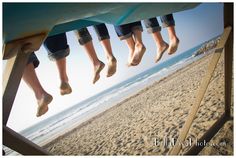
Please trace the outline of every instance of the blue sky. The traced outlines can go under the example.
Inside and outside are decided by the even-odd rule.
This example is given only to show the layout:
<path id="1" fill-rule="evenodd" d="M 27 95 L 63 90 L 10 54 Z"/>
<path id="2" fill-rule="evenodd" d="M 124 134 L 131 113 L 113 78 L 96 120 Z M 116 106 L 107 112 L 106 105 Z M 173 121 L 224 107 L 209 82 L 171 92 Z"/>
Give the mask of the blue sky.
<path id="1" fill-rule="evenodd" d="M 35 116 L 37 105 L 33 92 L 29 89 L 25 83 L 21 82 L 14 104 L 8 123 L 10 127 L 17 131 L 21 130 L 31 125 L 47 118 L 75 104 L 108 88 L 114 85 L 148 69 L 156 65 L 154 61 L 156 53 L 156 47 L 151 35 L 147 33 L 144 26 L 143 41 L 147 49 L 142 61 L 138 67 L 133 67 L 129 68 L 126 66 L 128 55 L 128 49 L 124 42 L 119 40 L 112 25 L 107 25 L 110 34 L 112 47 L 114 55 L 117 59 L 118 63 L 117 72 L 113 77 L 109 78 L 106 77 L 106 71 L 107 67 L 102 71 L 100 80 L 93 86 L 92 81 L 93 69 L 88 57 L 83 48 L 79 45 L 73 32 L 68 32 L 67 37 L 71 52 L 67 59 L 67 70 L 71 85 L 73 89 L 73 93 L 67 96 L 60 96 L 59 89 L 59 85 L 60 83 L 55 63 L 49 61 L 45 48 L 43 46 L 36 54 L 40 61 L 40 65 L 36 70 L 41 83 L 45 90 L 54 96 L 54 101 L 50 104 L 48 113 L 39 118 Z M 204 3 L 194 9 L 189 10 L 176 13 L 173 14 L 176 22 L 176 31 L 180 41 L 180 45 L 178 50 L 175 55 L 170 56 L 166 54 L 163 57 L 162 62 L 189 49 L 222 33 L 223 31 L 223 7 L 222 3 Z M 89 30 L 92 36 L 95 49 L 100 60 L 106 63 L 106 58 L 103 50 L 92 27 L 88 27 Z M 168 37 L 166 29 L 162 29 L 162 34 L 165 41 L 168 42 Z M 158 20 L 160 22 L 159 17 Z"/>

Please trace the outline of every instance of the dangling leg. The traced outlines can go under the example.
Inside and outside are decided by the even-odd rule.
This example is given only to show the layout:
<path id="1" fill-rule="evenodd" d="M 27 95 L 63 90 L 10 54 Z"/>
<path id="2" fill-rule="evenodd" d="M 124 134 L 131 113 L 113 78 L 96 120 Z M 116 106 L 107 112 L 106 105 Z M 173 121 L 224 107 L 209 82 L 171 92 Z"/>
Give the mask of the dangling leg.
<path id="1" fill-rule="evenodd" d="M 94 72 L 93 83 L 94 85 L 100 78 L 100 73 L 105 66 L 105 64 L 99 60 L 96 54 L 92 41 L 90 41 L 86 43 L 82 46 L 85 48 L 87 55 L 88 53 L 89 58 L 92 63 L 94 68 Z"/>
<path id="2" fill-rule="evenodd" d="M 109 33 L 107 28 L 105 24 L 103 23 L 101 24 L 95 25 L 94 28 L 95 31 L 99 40 L 101 43 L 105 52 L 108 62 L 107 78 L 108 77 L 109 77 L 113 75 L 114 73 L 115 75 L 116 70 L 116 66 L 117 62 L 115 57 L 114 56 L 112 52 L 112 48 L 111 46 Z"/>
<path id="3" fill-rule="evenodd" d="M 142 42 L 142 38 L 141 33 L 142 29 L 141 22 L 139 21 L 137 22 L 135 22 L 127 24 L 116 26 L 115 27 L 116 32 L 120 40 L 125 40 L 126 43 L 128 47 L 129 51 L 128 64 L 126 65 L 131 66 L 135 66 L 139 64 L 146 49 Z"/>
<path id="4" fill-rule="evenodd" d="M 158 32 L 154 32 L 153 31 L 152 36 L 158 49 L 157 52 L 155 62 L 157 63 L 162 57 L 165 51 L 168 49 L 169 45 L 164 41 L 160 32 L 161 31 L 156 31 Z"/>
<path id="5" fill-rule="evenodd" d="M 133 34 L 135 41 L 135 49 L 134 54 L 132 59 L 132 63 L 134 67 L 135 66 L 138 65 L 141 61 L 145 51 L 146 51 L 146 49 L 142 41 L 142 32 L 138 29 L 136 29 L 132 32 L 134 32 L 134 36 Z"/>
<path id="6" fill-rule="evenodd" d="M 155 62 L 158 62 L 162 57 L 162 56 L 167 49 L 168 48 L 168 44 L 163 40 L 161 33 L 161 28 L 156 17 L 152 17 L 154 18 L 145 19 L 144 22 L 145 25 L 147 29 L 147 32 L 151 34 L 154 40 L 157 47 L 157 50 Z"/>
<path id="7" fill-rule="evenodd" d="M 53 98 L 53 97 L 44 90 L 40 83 L 38 79 L 35 71 L 34 67 L 35 66 L 31 63 L 27 65 L 24 71 L 23 78 L 23 79 L 27 84 L 33 91 L 37 100 L 38 106 L 38 108 L 36 116 L 38 117 L 44 114 L 48 111 L 48 104 L 50 104 Z"/>
<path id="8" fill-rule="evenodd" d="M 56 60 L 57 69 L 58 69 L 61 82 L 60 89 L 61 96 L 62 95 L 70 94 L 72 91 L 72 89 L 69 84 L 69 81 L 66 70 L 66 57 L 63 57 L 63 58 Z"/>
<path id="9" fill-rule="evenodd" d="M 69 54 L 69 45 L 67 44 L 67 40 L 66 33 L 62 33 L 52 36 L 48 37 L 44 42 L 44 45 L 45 47 L 48 51 L 48 56 L 51 61 L 55 61 L 56 63 L 57 69 L 59 73 L 59 77 L 61 82 L 60 87 L 60 91 L 61 95 L 71 94 L 72 90 L 69 84 L 69 81 L 66 70 L 66 58 Z"/>
<path id="10" fill-rule="evenodd" d="M 161 16 L 161 20 L 163 24 L 163 26 L 167 28 L 169 39 L 169 43 L 168 54 L 170 55 L 176 52 L 178 48 L 179 42 L 179 40 L 176 34 L 175 29 L 175 21 L 173 15 L 174 14 L 169 14 L 167 15 Z"/>
<path id="11" fill-rule="evenodd" d="M 93 84 L 95 84 L 100 78 L 100 73 L 105 66 L 105 64 L 98 59 L 97 55 L 92 42 L 92 38 L 90 34 L 87 29 L 88 28 L 83 28 L 79 30 L 76 30 L 75 32 L 77 37 L 80 44 L 81 45 L 83 46 L 86 52 L 89 57 L 89 58 L 93 65 L 94 69 Z"/>
<path id="12" fill-rule="evenodd" d="M 174 26 L 170 26 L 168 27 L 167 28 L 167 29 L 169 37 L 169 45 L 168 54 L 170 55 L 176 52 L 178 48 L 179 42 L 179 40 L 177 36 L 175 31 L 175 27 Z"/>
<path id="13" fill-rule="evenodd" d="M 112 52 L 111 43 L 110 44 L 110 39 L 105 39 L 100 41 L 106 54 L 106 55 L 108 62 L 108 66 L 107 77 L 109 77 L 113 75 L 113 73 L 114 75 L 116 71 L 117 61 Z"/>
<path id="14" fill-rule="evenodd" d="M 131 35 L 131 37 L 124 39 L 129 50 L 128 62 L 127 66 L 134 66 L 132 62 L 133 57 L 134 55 L 135 47 L 135 43 L 133 38 Z"/>

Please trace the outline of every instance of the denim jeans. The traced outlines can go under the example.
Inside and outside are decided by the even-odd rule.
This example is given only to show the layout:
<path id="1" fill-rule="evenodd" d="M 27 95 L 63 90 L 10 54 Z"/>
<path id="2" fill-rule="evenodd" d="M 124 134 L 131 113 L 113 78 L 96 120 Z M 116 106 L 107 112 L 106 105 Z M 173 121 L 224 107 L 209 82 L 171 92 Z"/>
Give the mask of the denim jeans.
<path id="1" fill-rule="evenodd" d="M 78 40 L 81 45 L 83 45 L 92 40 L 91 34 L 89 32 L 87 28 L 83 28 L 81 29 L 75 31 L 75 32 L 77 36 Z M 106 26 L 103 22 L 103 24 L 101 24 L 93 26 L 96 33 L 99 41 L 106 39 L 110 39 L 110 37 Z"/>
<path id="2" fill-rule="evenodd" d="M 161 27 L 158 22 L 155 16 L 154 18 L 146 19 L 144 20 L 144 24 L 147 29 L 148 33 L 152 33 L 154 32 L 161 31 Z M 163 28 L 164 27 L 174 26 L 175 24 L 175 22 L 172 14 L 167 14 L 169 15 L 165 15 L 160 17 L 162 24 Z"/>
<path id="3" fill-rule="evenodd" d="M 117 35 L 120 39 L 121 40 L 126 39 L 130 37 L 131 37 L 134 32 L 134 30 L 138 30 L 143 31 L 141 23 L 141 21 L 136 21 L 138 22 L 135 22 L 127 24 L 122 25 L 114 26 L 115 28 L 115 32 L 116 30 Z"/>
<path id="4" fill-rule="evenodd" d="M 47 51 L 48 51 L 48 55 L 49 59 L 53 61 L 61 59 L 69 55 L 70 50 L 69 49 L 69 45 L 67 44 L 67 40 L 66 35 L 67 34 L 63 33 L 61 34 L 60 34 L 48 37 L 44 42 L 44 45 Z M 29 63 L 33 63 L 33 64 L 35 68 L 38 67 L 39 63 L 39 61 L 37 57 L 33 51 L 30 56 L 28 61 L 28 65 Z"/>
<path id="5" fill-rule="evenodd" d="M 34 52 L 32 52 L 29 57 L 27 64 L 28 64 L 32 63 L 34 66 L 34 68 L 37 68 L 38 67 L 40 62 L 39 61 L 37 57 Z"/>

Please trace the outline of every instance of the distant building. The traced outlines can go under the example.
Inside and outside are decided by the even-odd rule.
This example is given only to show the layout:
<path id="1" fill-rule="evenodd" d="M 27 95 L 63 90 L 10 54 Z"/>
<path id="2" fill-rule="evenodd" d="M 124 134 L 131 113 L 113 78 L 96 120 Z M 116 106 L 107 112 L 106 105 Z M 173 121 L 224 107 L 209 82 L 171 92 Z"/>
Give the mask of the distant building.
<path id="1" fill-rule="evenodd" d="M 219 42 L 220 41 L 220 37 L 221 36 L 217 37 L 211 40 L 204 43 L 201 47 L 201 48 L 198 49 L 195 54 L 193 54 L 194 57 L 198 55 L 207 53 L 208 51 L 215 48 Z"/>

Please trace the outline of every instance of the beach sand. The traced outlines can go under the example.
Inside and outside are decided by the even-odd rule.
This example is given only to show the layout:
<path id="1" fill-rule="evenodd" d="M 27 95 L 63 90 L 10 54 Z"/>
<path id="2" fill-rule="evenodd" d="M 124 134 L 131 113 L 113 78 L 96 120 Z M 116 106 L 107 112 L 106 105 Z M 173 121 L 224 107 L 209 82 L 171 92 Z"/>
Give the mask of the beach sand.
<path id="1" fill-rule="evenodd" d="M 54 155 L 167 155 L 171 145 L 168 146 L 163 143 L 167 140 L 169 141 L 173 138 L 177 139 L 179 133 L 183 125 L 195 98 L 196 92 L 200 85 L 201 80 L 205 73 L 209 62 L 213 54 L 209 54 L 201 59 L 176 72 L 146 88 L 138 92 L 133 96 L 123 101 L 117 105 L 77 127 L 71 131 L 44 146 L 44 148 Z M 224 113 L 224 69 L 223 54 L 222 54 L 212 79 L 193 124 L 186 139 L 193 138 L 200 138 L 205 131 Z M 198 154 L 203 155 L 233 155 L 233 121 L 229 121 L 225 125 L 215 136 L 210 142 L 212 143 L 221 144 L 216 147 L 206 147 Z M 191 147 L 187 145 L 181 151 L 181 155 Z"/>

